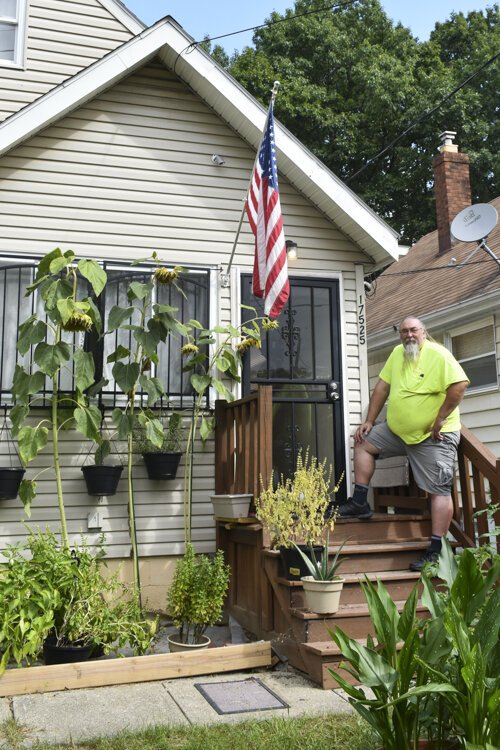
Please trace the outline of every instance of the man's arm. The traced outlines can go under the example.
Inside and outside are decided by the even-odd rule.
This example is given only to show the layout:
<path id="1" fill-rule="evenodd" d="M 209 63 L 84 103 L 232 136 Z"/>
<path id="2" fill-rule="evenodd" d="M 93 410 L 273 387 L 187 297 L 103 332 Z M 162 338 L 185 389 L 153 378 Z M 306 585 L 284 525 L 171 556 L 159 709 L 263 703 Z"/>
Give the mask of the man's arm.
<path id="1" fill-rule="evenodd" d="M 433 424 L 429 429 L 431 430 L 431 437 L 435 440 L 442 440 L 441 429 L 446 419 L 462 400 L 469 382 L 470 381 L 461 381 L 452 384 L 447 388 L 445 399 L 440 408 Z"/>
<path id="2" fill-rule="evenodd" d="M 390 385 L 383 380 L 379 379 L 375 386 L 370 399 L 366 419 L 357 429 L 354 436 L 355 442 L 359 443 L 363 441 L 372 428 L 375 421 L 383 407 L 388 397 L 390 390 Z"/>

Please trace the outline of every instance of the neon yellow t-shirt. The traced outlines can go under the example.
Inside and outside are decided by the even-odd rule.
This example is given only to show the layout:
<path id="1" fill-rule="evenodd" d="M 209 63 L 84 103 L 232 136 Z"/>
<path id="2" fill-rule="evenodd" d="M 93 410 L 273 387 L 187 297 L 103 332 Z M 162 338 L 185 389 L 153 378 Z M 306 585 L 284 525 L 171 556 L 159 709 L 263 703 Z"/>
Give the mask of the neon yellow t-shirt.
<path id="1" fill-rule="evenodd" d="M 430 436 L 429 428 L 434 422 L 440 407 L 445 399 L 447 388 L 454 383 L 469 380 L 461 366 L 446 348 L 434 342 L 424 341 L 417 362 L 404 366 L 404 348 L 402 344 L 395 347 L 380 373 L 380 379 L 389 384 L 390 388 L 387 411 L 387 421 L 389 428 L 407 444 L 418 444 Z M 445 420 L 441 432 L 460 431 L 460 416 L 457 406 Z"/>

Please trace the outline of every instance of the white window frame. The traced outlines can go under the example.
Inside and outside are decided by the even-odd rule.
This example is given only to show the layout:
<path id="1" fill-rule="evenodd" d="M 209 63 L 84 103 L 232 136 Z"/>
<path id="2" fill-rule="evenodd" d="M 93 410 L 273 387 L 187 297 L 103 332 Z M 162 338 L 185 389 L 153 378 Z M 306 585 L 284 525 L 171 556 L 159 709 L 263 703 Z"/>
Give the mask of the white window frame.
<path id="1" fill-rule="evenodd" d="M 25 68 L 25 54 L 26 46 L 27 26 L 28 8 L 29 0 L 17 0 L 17 12 L 16 17 L 5 17 L 0 15 L 0 23 L 10 25 L 16 28 L 14 51 L 14 60 L 4 59 L 0 57 L 0 67 L 21 68 Z"/>
<path id="2" fill-rule="evenodd" d="M 493 315 L 488 317 L 480 319 L 456 328 L 451 329 L 444 334 L 444 344 L 453 354 L 452 339 L 455 337 L 464 334 L 470 333 L 482 328 L 491 327 L 493 331 L 494 347 L 492 351 L 482 353 L 476 357 L 472 357 L 465 360 L 459 360 L 464 362 L 464 368 L 467 372 L 467 361 L 469 361 L 490 355 L 494 356 L 496 375 L 496 382 L 480 386 L 471 386 L 467 389 L 466 394 L 473 395 L 483 392 L 494 391 L 498 390 L 498 357 L 496 345 L 495 322 Z"/>

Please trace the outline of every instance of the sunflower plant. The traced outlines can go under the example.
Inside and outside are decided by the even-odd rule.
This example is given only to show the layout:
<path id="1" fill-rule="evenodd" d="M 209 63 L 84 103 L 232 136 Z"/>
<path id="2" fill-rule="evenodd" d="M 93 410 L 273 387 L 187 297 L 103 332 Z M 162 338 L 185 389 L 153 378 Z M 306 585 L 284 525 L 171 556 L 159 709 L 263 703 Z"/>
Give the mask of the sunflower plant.
<path id="1" fill-rule="evenodd" d="M 71 250 L 63 252 L 57 247 L 40 261 L 34 281 L 26 290 L 26 296 L 36 295 L 41 302 L 36 311 L 19 325 L 17 347 L 22 361 L 16 365 L 11 389 L 15 404 L 10 412 L 13 436 L 17 437 L 21 462 L 27 466 L 46 446 L 50 435 L 52 439 L 53 465 L 43 470 L 54 469 L 61 526 L 62 543 L 65 547 L 69 546 L 59 455 L 59 434 L 61 429 L 73 426 L 86 437 L 98 443 L 100 439 L 101 412 L 96 405 L 89 402 L 87 390 L 95 385 L 95 367 L 92 353 L 82 349 L 80 337 L 94 333 L 101 334 L 101 318 L 94 300 L 104 289 L 108 276 L 95 260 L 77 259 Z M 21 482 L 19 493 L 28 517 L 36 491 L 36 478 Z M 45 404 L 47 381 L 51 409 L 38 422 L 27 424 L 33 408 Z M 74 389 L 72 393 L 61 392 L 61 377 L 64 371 L 73 373 Z"/>

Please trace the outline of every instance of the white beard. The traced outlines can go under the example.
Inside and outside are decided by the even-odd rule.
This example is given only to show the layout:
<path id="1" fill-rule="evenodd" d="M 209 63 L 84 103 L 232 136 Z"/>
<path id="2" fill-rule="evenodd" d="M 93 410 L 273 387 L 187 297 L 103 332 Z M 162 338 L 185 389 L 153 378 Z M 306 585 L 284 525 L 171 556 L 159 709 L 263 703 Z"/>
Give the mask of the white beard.
<path id="1" fill-rule="evenodd" d="M 405 364 L 414 364 L 417 362 L 420 352 L 420 348 L 419 344 L 415 341 L 404 344 L 404 360 Z"/>

